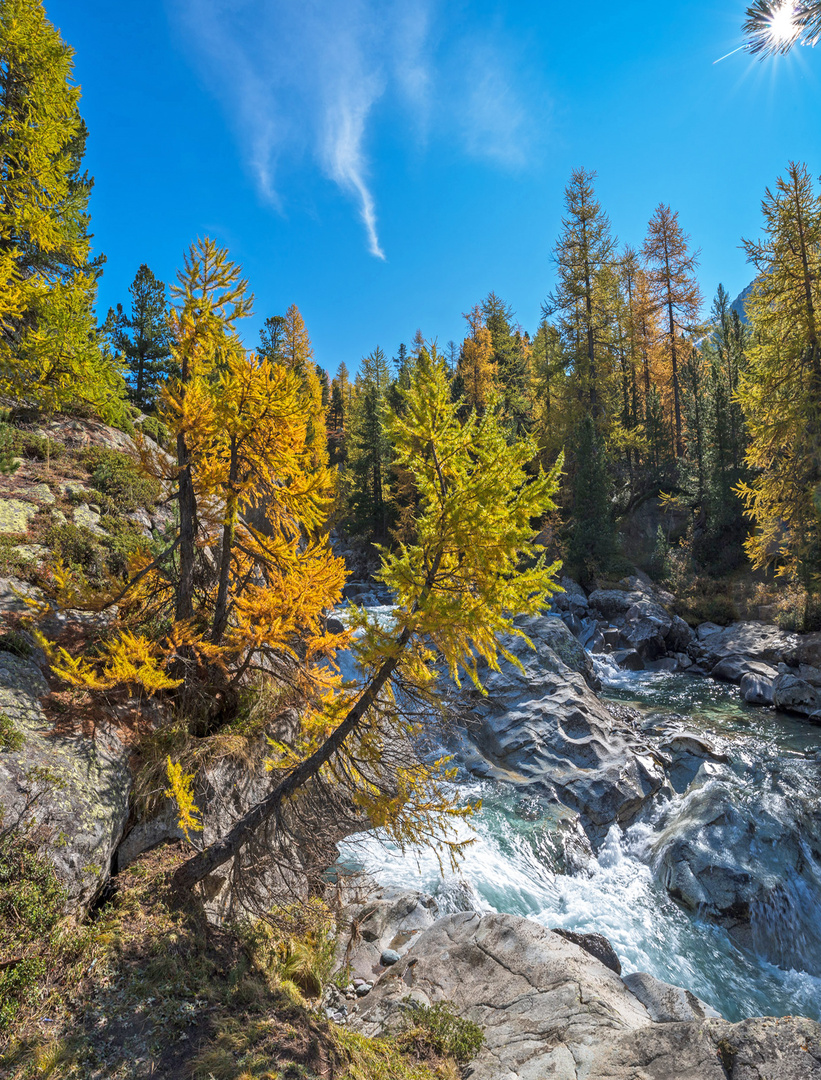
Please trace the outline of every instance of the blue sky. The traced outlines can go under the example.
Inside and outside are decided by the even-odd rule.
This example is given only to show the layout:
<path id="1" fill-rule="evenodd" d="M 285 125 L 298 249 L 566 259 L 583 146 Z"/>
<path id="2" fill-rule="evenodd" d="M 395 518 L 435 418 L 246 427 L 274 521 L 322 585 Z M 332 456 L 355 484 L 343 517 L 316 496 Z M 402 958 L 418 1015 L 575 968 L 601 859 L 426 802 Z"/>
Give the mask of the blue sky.
<path id="1" fill-rule="evenodd" d="M 821 49 L 795 48 L 790 55 L 756 62 L 743 52 L 713 63 L 739 45 L 744 0 L 611 3 L 494 3 L 484 0 L 65 0 L 46 0 L 46 12 L 74 48 L 84 116 L 90 130 L 86 164 L 97 180 L 91 204 L 95 248 L 109 257 L 100 290 L 100 310 L 127 297 L 127 289 L 141 261 L 170 281 L 194 237 L 212 234 L 243 266 L 257 300 L 244 336 L 251 347 L 264 318 L 297 303 L 313 340 L 317 361 L 333 372 L 342 360 L 351 369 L 379 343 L 390 356 L 419 329 L 442 344 L 463 337 L 462 314 L 492 289 L 512 305 L 525 329 L 536 330 L 541 302 L 553 284 L 551 252 L 559 230 L 564 186 L 574 166 L 598 171 L 597 191 L 619 238 L 638 246 L 656 204 L 669 202 L 701 252 L 700 282 L 709 299 L 721 280 L 733 296 L 751 280 L 739 239 L 759 233 L 761 196 L 791 159 L 804 160 L 816 177 L 821 170 Z"/>

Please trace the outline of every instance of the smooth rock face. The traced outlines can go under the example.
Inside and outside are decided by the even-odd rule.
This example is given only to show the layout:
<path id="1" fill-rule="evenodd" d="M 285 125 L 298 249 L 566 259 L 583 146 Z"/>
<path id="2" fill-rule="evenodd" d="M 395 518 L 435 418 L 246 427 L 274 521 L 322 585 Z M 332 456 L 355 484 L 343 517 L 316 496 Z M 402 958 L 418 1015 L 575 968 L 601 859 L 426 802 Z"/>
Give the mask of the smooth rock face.
<path id="1" fill-rule="evenodd" d="M 685 989 L 663 982 L 644 972 L 636 972 L 623 977 L 624 984 L 644 1005 L 653 1021 L 659 1023 L 669 1023 L 703 1019 L 708 1017 L 721 1019 L 720 1014 L 710 1006 Z"/>
<path id="2" fill-rule="evenodd" d="M 641 740 L 622 731 L 604 705 L 598 700 L 577 670 L 570 670 L 562 655 L 582 669 L 584 652 L 560 620 L 552 617 L 524 619 L 521 624 L 537 647 L 532 651 L 518 638 L 505 639 L 503 644 L 521 660 L 524 674 L 508 661 L 501 661 L 501 672 L 483 671 L 482 678 L 488 693 L 487 699 L 466 690 L 465 699 L 473 714 L 466 726 L 469 737 L 481 756 L 478 760 L 461 759 L 473 772 L 514 783 L 578 811 L 586 827 L 599 832 L 613 822 L 629 820 L 664 781 L 661 765 Z"/>
<path id="3" fill-rule="evenodd" d="M 773 705 L 777 708 L 807 716 L 811 715 L 821 709 L 821 689 L 804 680 L 792 674 L 779 674 L 772 684 Z"/>
<path id="4" fill-rule="evenodd" d="M 646 1010 L 614 973 L 582 949 L 535 923 L 517 916 L 462 913 L 443 917 L 420 936 L 408 954 L 380 977 L 353 1025 L 370 1036 L 389 1031 L 401 1021 L 403 997 L 429 1004 L 444 1000 L 451 1001 L 457 1011 L 478 1023 L 484 1029 L 486 1044 L 466 1074 L 475 1080 L 491 1080 L 546 1077 L 577 1079 L 577 1065 L 588 1064 L 596 1043 L 614 1032 L 639 1028 L 651 1023 Z"/>
<path id="5" fill-rule="evenodd" d="M 821 1068 L 821 1025 L 797 1018 L 751 1020 L 735 1025 L 719 1019 L 703 1019 L 704 1007 L 695 997 L 644 976 L 629 977 L 659 1016 L 689 1015 L 687 1022 L 654 1022 L 647 1007 L 616 974 L 580 948 L 534 922 L 512 915 L 461 913 L 441 918 L 418 938 L 410 952 L 383 973 L 350 1022 L 354 1028 L 372 1036 L 391 1032 L 401 1024 L 404 998 L 427 1004 L 449 1000 L 457 1012 L 482 1026 L 486 1043 L 464 1074 L 472 1080 L 729 1080 L 811 1080 Z"/>
<path id="6" fill-rule="evenodd" d="M 39 702 L 49 689 L 37 666 L 8 653 L 0 652 L 0 711 L 5 713 L 25 739 L 20 751 L 0 753 L 0 800 L 7 828 L 21 817 L 34 819 L 48 834 L 44 849 L 68 891 L 67 911 L 77 911 L 88 907 L 108 878 L 112 858 L 125 826 L 131 782 L 127 749 L 113 732 L 98 731 L 94 738 L 53 735 Z"/>
<path id="7" fill-rule="evenodd" d="M 369 898 L 367 902 L 350 905 L 344 909 L 340 921 L 336 960 L 336 969 L 346 968 L 351 979 L 371 979 L 386 967 L 396 964 L 422 933 L 432 927 L 439 913 L 438 905 L 432 896 L 421 892 L 404 892 L 396 890 L 386 890 Z"/>
<path id="8" fill-rule="evenodd" d="M 743 657 L 749 660 L 763 661 L 770 665 L 776 665 L 783 662 L 790 663 L 799 644 L 799 636 L 781 630 L 775 626 L 759 622 L 749 621 L 735 623 L 703 636 L 699 627 L 699 640 L 704 657 L 714 665 L 729 657 Z"/>
<path id="9" fill-rule="evenodd" d="M 579 1080 L 652 1080 L 816 1080 L 821 1074 L 821 1027 L 812 1021 L 794 1016 L 778 1019 L 766 1017 L 748 1020 L 735 1024 L 713 1019 L 697 1022 L 656 1025 L 625 1034 L 599 1050 L 588 1073 L 578 1073 Z"/>

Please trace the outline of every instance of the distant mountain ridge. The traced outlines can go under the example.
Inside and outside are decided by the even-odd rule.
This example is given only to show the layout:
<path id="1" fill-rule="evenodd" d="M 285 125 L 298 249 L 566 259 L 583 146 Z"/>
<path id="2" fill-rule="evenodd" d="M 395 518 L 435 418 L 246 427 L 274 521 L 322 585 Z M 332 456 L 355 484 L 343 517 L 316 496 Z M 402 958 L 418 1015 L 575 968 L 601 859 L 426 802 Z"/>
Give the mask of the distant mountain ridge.
<path id="1" fill-rule="evenodd" d="M 756 281 L 753 281 L 737 296 L 730 306 L 732 311 L 736 311 L 741 319 L 745 324 L 749 322 L 746 312 L 746 303 L 752 292 Z"/>

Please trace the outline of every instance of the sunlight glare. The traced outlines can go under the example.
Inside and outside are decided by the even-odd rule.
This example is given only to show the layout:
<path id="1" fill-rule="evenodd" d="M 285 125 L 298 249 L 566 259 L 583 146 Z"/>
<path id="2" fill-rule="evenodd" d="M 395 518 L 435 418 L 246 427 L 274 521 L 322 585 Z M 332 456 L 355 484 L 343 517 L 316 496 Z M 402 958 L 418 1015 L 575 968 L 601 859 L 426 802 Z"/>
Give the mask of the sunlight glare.
<path id="1" fill-rule="evenodd" d="M 770 37 L 778 44 L 786 43 L 792 40 L 798 33 L 795 17 L 795 4 L 790 0 L 785 0 L 773 13 L 770 20 L 769 31 Z"/>

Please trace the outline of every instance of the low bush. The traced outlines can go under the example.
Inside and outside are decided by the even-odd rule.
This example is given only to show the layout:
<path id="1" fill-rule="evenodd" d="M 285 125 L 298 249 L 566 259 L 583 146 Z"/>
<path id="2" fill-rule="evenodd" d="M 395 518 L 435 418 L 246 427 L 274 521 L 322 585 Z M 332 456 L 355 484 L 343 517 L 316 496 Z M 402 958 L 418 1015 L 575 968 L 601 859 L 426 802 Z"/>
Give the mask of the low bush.
<path id="1" fill-rule="evenodd" d="M 149 415 L 145 417 L 139 425 L 140 432 L 161 446 L 166 446 L 169 436 L 169 430 L 165 424 L 156 416 Z"/>
<path id="2" fill-rule="evenodd" d="M 80 572 L 83 576 L 92 580 L 100 580 L 104 577 L 107 566 L 106 552 L 98 537 L 87 528 L 69 523 L 50 526 L 46 534 L 44 542 L 55 561 L 59 560 L 69 569 L 75 572 Z"/>
<path id="3" fill-rule="evenodd" d="M 40 855 L 36 833 L 21 831 L 4 833 L 0 829 L 0 956 L 4 961 L 0 974 L 0 1033 L 10 1027 L 23 1007 L 37 1002 L 42 996 L 67 893 L 57 878 L 52 864 Z"/>
<path id="4" fill-rule="evenodd" d="M 25 740 L 23 735 L 9 717 L 4 713 L 0 713 L 0 751 L 15 751 L 19 750 L 23 747 Z"/>
<path id="5" fill-rule="evenodd" d="M 479 1025 L 456 1014 L 449 1003 L 443 1001 L 430 1007 L 406 998 L 407 1012 L 406 1028 L 398 1038 L 398 1044 L 405 1053 L 412 1053 L 421 1059 L 432 1058 L 451 1058 L 461 1064 L 466 1064 L 476 1056 L 484 1043 L 484 1033 Z"/>
<path id="6" fill-rule="evenodd" d="M 154 507 L 159 496 L 159 488 L 157 482 L 140 474 L 138 463 L 127 454 L 105 448 L 95 447 L 83 452 L 83 463 L 89 471 L 94 488 L 103 494 L 109 496 L 120 510 L 127 511 L 142 507 Z"/>
<path id="7" fill-rule="evenodd" d="M 274 979 L 275 984 L 290 984 L 309 999 L 319 997 L 330 975 L 335 953 L 336 925 L 330 910 L 321 900 L 313 898 L 303 904 L 297 904 L 276 908 L 248 932 L 247 939 L 249 950 L 257 966 Z"/>

